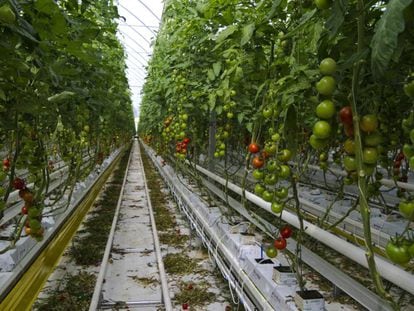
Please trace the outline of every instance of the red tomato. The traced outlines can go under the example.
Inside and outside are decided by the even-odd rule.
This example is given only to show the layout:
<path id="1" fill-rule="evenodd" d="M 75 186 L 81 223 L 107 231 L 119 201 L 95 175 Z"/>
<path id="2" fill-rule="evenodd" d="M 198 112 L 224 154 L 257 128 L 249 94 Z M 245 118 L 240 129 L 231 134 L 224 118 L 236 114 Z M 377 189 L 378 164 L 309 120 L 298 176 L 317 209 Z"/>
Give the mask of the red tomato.
<path id="1" fill-rule="evenodd" d="M 253 158 L 252 164 L 254 168 L 259 168 L 263 167 L 264 163 L 264 161 L 261 157 L 257 156 Z"/>
<path id="2" fill-rule="evenodd" d="M 286 248 L 287 244 L 287 242 L 285 238 L 281 237 L 277 238 L 274 242 L 274 247 L 279 250 L 282 250 Z"/>
<path id="3" fill-rule="evenodd" d="M 339 113 L 340 121 L 345 125 L 352 125 L 353 119 L 352 110 L 351 106 L 346 106 L 342 108 Z"/>
<path id="4" fill-rule="evenodd" d="M 289 238 L 290 236 L 291 238 L 292 232 L 293 232 L 291 227 L 289 226 L 284 226 L 280 231 L 280 235 L 285 239 Z"/>
<path id="5" fill-rule="evenodd" d="M 344 130 L 346 136 L 349 137 L 353 137 L 354 135 L 354 130 L 353 125 L 345 125 Z"/>
<path id="6" fill-rule="evenodd" d="M 13 182 L 13 187 L 17 190 L 21 190 L 25 188 L 26 186 L 25 181 L 23 179 L 16 177 Z"/>
<path id="7" fill-rule="evenodd" d="M 28 211 L 27 207 L 25 206 L 23 206 L 21 210 L 21 212 L 23 215 L 27 215 Z"/>
<path id="8" fill-rule="evenodd" d="M 186 144 L 190 143 L 191 139 L 189 138 L 184 138 L 183 143 Z"/>
<path id="9" fill-rule="evenodd" d="M 251 143 L 248 147 L 249 152 L 252 153 L 256 153 L 260 151 L 260 149 L 259 145 L 255 143 Z"/>

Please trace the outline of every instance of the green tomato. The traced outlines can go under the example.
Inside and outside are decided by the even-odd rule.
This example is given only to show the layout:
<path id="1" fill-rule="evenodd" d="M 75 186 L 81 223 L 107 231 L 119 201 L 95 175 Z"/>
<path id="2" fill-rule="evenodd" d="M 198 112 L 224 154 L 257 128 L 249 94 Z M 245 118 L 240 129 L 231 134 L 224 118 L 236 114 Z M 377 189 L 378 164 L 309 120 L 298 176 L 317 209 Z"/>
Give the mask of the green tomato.
<path id="1" fill-rule="evenodd" d="M 326 96 L 331 96 L 333 93 L 335 89 L 335 79 L 331 76 L 323 76 L 316 84 L 316 88 L 318 92 L 319 93 Z"/>
<path id="2" fill-rule="evenodd" d="M 271 160 L 266 163 L 266 167 L 267 171 L 271 172 L 275 172 L 278 168 L 277 162 L 275 160 Z"/>
<path id="3" fill-rule="evenodd" d="M 323 10 L 328 9 L 330 6 L 330 1 L 328 0 L 314 0 L 314 2 L 317 8 Z"/>
<path id="4" fill-rule="evenodd" d="M 414 201 L 401 201 L 399 204 L 399 210 L 402 215 L 407 219 L 413 221 L 414 221 Z"/>
<path id="5" fill-rule="evenodd" d="M 268 202 L 272 202 L 274 197 L 274 193 L 270 191 L 266 190 L 264 190 L 262 194 L 262 199 Z"/>
<path id="6" fill-rule="evenodd" d="M 234 115 L 232 112 L 228 112 L 227 114 L 227 118 L 230 119 L 231 119 L 235 116 Z"/>
<path id="7" fill-rule="evenodd" d="M 263 108 L 262 114 L 264 118 L 268 119 L 272 117 L 273 115 L 273 109 L 271 108 L 265 108 L 264 110 Z"/>
<path id="8" fill-rule="evenodd" d="M 335 73 L 336 69 L 336 63 L 334 59 L 330 58 L 326 58 L 322 60 L 319 67 L 321 74 L 326 75 L 331 75 Z M 328 4 L 329 6 L 329 3 Z"/>
<path id="9" fill-rule="evenodd" d="M 269 258 L 273 258 L 276 257 L 278 252 L 277 252 L 276 248 L 272 247 L 268 247 L 270 248 L 267 248 L 265 252 L 266 254 Z"/>
<path id="10" fill-rule="evenodd" d="M 272 143 L 267 143 L 265 146 L 264 150 L 270 155 L 274 155 L 276 153 L 277 149 L 277 148 L 276 144 Z"/>
<path id="11" fill-rule="evenodd" d="M 275 142 L 278 142 L 280 139 L 280 135 L 279 133 L 275 133 L 271 136 L 271 140 Z"/>
<path id="12" fill-rule="evenodd" d="M 328 142 L 328 140 L 326 139 L 321 139 L 317 138 L 313 133 L 310 137 L 309 142 L 312 147 L 317 150 L 321 149 L 327 146 Z"/>
<path id="13" fill-rule="evenodd" d="M 256 184 L 254 188 L 255 195 L 256 194 L 261 196 L 265 190 L 265 187 L 264 186 L 260 184 Z"/>
<path id="14" fill-rule="evenodd" d="M 283 199 L 287 197 L 289 193 L 288 192 L 288 188 L 286 187 L 281 187 L 280 189 L 275 192 L 276 196 L 280 199 Z"/>
<path id="15" fill-rule="evenodd" d="M 361 120 L 360 125 L 361 130 L 368 133 L 371 133 L 377 130 L 378 126 L 378 120 L 377 116 L 372 114 L 367 114 L 369 115 L 364 115 Z"/>
<path id="16" fill-rule="evenodd" d="M 292 157 L 293 156 L 291 151 L 288 149 L 283 149 L 279 155 L 278 156 L 279 161 L 286 162 L 288 162 Z"/>
<path id="17" fill-rule="evenodd" d="M 264 177 L 264 172 L 258 169 L 255 169 L 252 174 L 254 179 L 258 180 L 262 180 Z"/>
<path id="18" fill-rule="evenodd" d="M 334 103 L 330 100 L 323 100 L 316 108 L 316 114 L 319 118 L 324 119 L 328 119 L 332 118 L 335 114 L 335 107 Z"/>
<path id="19" fill-rule="evenodd" d="M 345 169 L 345 170 L 349 172 L 354 171 L 357 169 L 357 166 L 355 157 L 349 156 L 345 156 L 343 162 Z"/>
<path id="20" fill-rule="evenodd" d="M 281 165 L 279 170 L 278 174 L 280 178 L 285 179 L 289 177 L 291 173 L 291 169 L 290 168 L 288 165 Z"/>
<path id="21" fill-rule="evenodd" d="M 374 132 L 370 134 L 365 136 L 364 139 L 364 144 L 367 146 L 372 147 L 376 147 L 377 145 L 381 144 L 382 140 L 382 138 L 381 134 L 377 131 Z"/>
<path id="22" fill-rule="evenodd" d="M 8 4 L 5 4 L 0 7 L 0 23 L 3 24 L 14 24 L 16 20 L 16 16 L 15 14 Z"/>
<path id="23" fill-rule="evenodd" d="M 376 148 L 368 147 L 363 149 L 363 162 L 367 164 L 376 164 L 376 163 L 378 159 L 378 153 Z"/>
<path id="24" fill-rule="evenodd" d="M 319 139 L 324 139 L 328 138 L 331 134 L 331 127 L 329 123 L 325 121 L 319 121 L 317 122 L 316 122 L 313 128 L 313 134 Z"/>
<path id="25" fill-rule="evenodd" d="M 408 263 L 410 261 L 410 257 L 411 257 L 408 251 L 408 247 L 405 245 L 399 245 L 395 244 L 391 241 L 389 241 L 386 246 L 385 250 L 387 255 L 392 262 L 403 265 Z"/>
<path id="26" fill-rule="evenodd" d="M 410 97 L 414 97 L 414 81 L 412 81 L 404 85 L 404 91 L 406 95 Z"/>
<path id="27" fill-rule="evenodd" d="M 404 144 L 403 149 L 403 153 L 406 158 L 409 159 L 413 156 L 414 156 L 414 145 Z"/>
<path id="28" fill-rule="evenodd" d="M 273 212 L 277 214 L 281 213 L 283 211 L 284 205 L 282 203 L 275 201 L 273 201 L 271 205 L 271 208 L 272 212 Z"/>
<path id="29" fill-rule="evenodd" d="M 267 174 L 264 178 L 264 183 L 267 185 L 275 185 L 277 183 L 278 179 L 276 175 L 274 174 Z"/>

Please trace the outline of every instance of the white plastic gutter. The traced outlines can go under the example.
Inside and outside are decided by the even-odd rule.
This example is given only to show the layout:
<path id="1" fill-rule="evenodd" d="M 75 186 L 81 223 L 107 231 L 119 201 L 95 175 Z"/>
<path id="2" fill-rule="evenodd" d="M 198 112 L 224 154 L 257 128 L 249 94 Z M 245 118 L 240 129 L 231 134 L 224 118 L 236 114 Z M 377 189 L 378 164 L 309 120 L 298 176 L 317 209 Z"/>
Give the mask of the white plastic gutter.
<path id="1" fill-rule="evenodd" d="M 318 227 L 309 222 L 304 221 L 305 232 L 310 236 L 339 252 L 350 259 L 367 268 L 368 268 L 365 252 L 365 250 L 350 243 L 329 232 Z M 379 256 L 375 256 L 375 260 L 377 265 L 379 274 L 384 278 L 400 287 L 410 293 L 414 295 L 414 275 L 393 264 Z M 263 200 L 263 199 L 248 191 L 245 191 L 246 199 L 267 211 L 276 215 L 276 214 L 271 211 L 271 204 Z M 296 215 L 288 211 L 284 210 L 280 216 L 283 220 L 297 228 L 299 228 L 299 220 Z M 226 185 L 226 180 L 223 178 L 197 165 L 197 170 L 224 186 Z M 226 187 L 239 195 L 243 196 L 243 190 L 238 186 L 230 182 L 228 182 Z M 309 205 L 311 203 L 306 200 L 300 199 L 301 204 Z"/>

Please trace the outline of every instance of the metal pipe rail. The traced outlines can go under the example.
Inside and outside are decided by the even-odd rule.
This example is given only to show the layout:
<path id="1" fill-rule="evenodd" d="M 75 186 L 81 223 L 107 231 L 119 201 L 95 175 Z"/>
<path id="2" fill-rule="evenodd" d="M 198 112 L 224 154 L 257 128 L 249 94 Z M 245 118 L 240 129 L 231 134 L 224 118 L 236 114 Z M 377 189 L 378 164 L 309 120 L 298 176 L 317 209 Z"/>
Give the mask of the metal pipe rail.
<path id="1" fill-rule="evenodd" d="M 307 221 L 304 221 L 305 233 L 337 251 L 366 268 L 368 268 L 365 255 L 365 250 L 350 243 L 329 232 L 318 227 Z M 380 256 L 376 256 L 375 260 L 378 267 L 379 272 L 382 277 L 393 283 L 410 293 L 414 295 L 414 279 L 413 274 L 403 270 L 398 266 L 393 264 Z M 196 169 L 208 177 L 222 185 L 227 187 L 228 189 L 241 196 L 245 193 L 246 199 L 263 209 L 273 214 L 270 207 L 272 205 L 250 192 L 246 191 L 234 184 L 229 182 L 227 184 L 225 179 L 205 169 L 198 165 L 196 165 Z M 300 227 L 298 219 L 296 215 L 288 211 L 284 210 L 280 216 L 283 220 L 297 228 Z M 308 206 L 313 203 L 303 199 L 300 199 L 300 203 Z"/>

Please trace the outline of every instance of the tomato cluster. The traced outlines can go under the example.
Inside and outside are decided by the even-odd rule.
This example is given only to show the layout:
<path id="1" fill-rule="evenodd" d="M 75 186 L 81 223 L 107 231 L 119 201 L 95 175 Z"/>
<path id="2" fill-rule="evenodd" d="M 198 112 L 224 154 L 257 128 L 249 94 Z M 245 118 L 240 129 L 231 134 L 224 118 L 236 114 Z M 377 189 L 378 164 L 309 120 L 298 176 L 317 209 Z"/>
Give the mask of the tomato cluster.
<path id="1" fill-rule="evenodd" d="M 293 233 L 293 231 L 291 227 L 287 225 L 283 227 L 282 227 L 279 232 L 280 236 L 274 240 L 273 245 L 267 248 L 266 251 L 266 255 L 271 258 L 273 258 L 277 256 L 278 252 L 285 249 L 287 245 L 287 239 L 291 237 Z"/>

